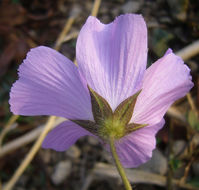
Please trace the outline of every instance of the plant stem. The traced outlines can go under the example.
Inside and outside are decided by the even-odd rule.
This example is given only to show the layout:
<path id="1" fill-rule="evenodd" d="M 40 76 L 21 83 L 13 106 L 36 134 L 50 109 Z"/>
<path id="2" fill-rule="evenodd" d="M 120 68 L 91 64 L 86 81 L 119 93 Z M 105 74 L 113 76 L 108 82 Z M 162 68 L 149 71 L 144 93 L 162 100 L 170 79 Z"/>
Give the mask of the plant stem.
<path id="1" fill-rule="evenodd" d="M 123 168 L 118 156 L 116 150 L 114 142 L 114 137 L 110 137 L 109 141 L 112 154 L 113 157 L 118 171 L 121 177 L 124 184 L 126 190 L 132 190 L 132 188 L 125 173 L 124 168 Z"/>

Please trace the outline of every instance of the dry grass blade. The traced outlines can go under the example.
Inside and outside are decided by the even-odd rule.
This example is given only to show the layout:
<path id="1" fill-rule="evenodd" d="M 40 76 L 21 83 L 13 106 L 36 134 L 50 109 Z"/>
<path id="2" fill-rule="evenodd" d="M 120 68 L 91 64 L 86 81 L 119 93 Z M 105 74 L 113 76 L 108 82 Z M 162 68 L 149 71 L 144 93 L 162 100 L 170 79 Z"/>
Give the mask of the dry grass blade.
<path id="1" fill-rule="evenodd" d="M 175 53 L 179 56 L 185 61 L 198 54 L 199 52 L 199 40 L 196 41 L 189 45 L 177 52 Z"/>
<path id="2" fill-rule="evenodd" d="M 60 34 L 55 44 L 54 50 L 55 48 L 55 50 L 59 50 L 61 46 L 61 45 L 63 42 L 63 40 L 70 29 L 73 23 L 74 23 L 75 17 L 71 16 L 73 17 L 71 17 L 67 20 L 64 28 Z"/>
<path id="3" fill-rule="evenodd" d="M 45 137 L 50 130 L 51 130 L 54 123 L 56 119 L 56 117 L 55 116 L 51 116 L 48 121 L 44 129 L 40 135 L 38 139 L 33 146 L 30 151 L 22 162 L 22 163 L 15 172 L 11 179 L 9 181 L 5 186 L 3 189 L 4 190 L 11 190 L 12 188 L 15 184 L 24 171 L 28 165 L 32 160 L 36 154 L 42 143 Z"/>
<path id="4" fill-rule="evenodd" d="M 0 150 L 1 152 L 1 147 L 3 139 L 7 133 L 10 129 L 11 127 L 15 122 L 18 118 L 20 116 L 16 115 L 15 115 L 11 116 L 11 117 L 6 125 L 3 129 L 0 135 Z"/>
<path id="5" fill-rule="evenodd" d="M 196 116 L 197 118 L 198 116 L 198 112 L 192 97 L 190 93 L 187 94 L 187 99 L 192 110 Z"/>
<path id="6" fill-rule="evenodd" d="M 192 157 L 191 159 L 185 168 L 185 171 L 183 176 L 180 180 L 180 184 L 184 184 L 185 183 L 189 173 L 189 171 L 191 167 L 191 166 L 193 163 L 195 159 L 195 157 Z"/>
<path id="7" fill-rule="evenodd" d="M 14 141 L 9 142 L 3 146 L 2 147 L 0 150 L 0 158 L 19 148 L 28 144 L 29 143 L 33 142 L 41 133 L 44 130 L 45 126 L 46 125 L 43 125 L 39 126 L 31 131 L 27 133 L 22 136 L 18 137 L 19 138 L 12 140 Z M 55 125 L 51 128 L 53 128 L 62 122 L 66 120 L 65 118 L 58 118 L 54 124 Z"/>
<path id="8" fill-rule="evenodd" d="M 173 106 L 169 108 L 166 114 L 169 116 L 174 118 L 180 121 L 185 124 L 188 124 L 185 116 L 174 106 Z"/>
<path id="9" fill-rule="evenodd" d="M 79 34 L 79 32 L 77 31 L 75 31 L 71 33 L 64 37 L 63 42 L 64 43 L 73 39 L 77 38 Z"/>
<path id="10" fill-rule="evenodd" d="M 126 173 L 130 182 L 134 184 L 142 183 L 143 184 L 151 184 L 161 186 L 166 186 L 166 178 L 167 177 L 156 174 L 139 170 L 137 169 L 125 169 Z M 102 179 L 109 179 L 113 178 L 116 179 L 120 179 L 120 177 L 115 167 L 111 165 L 102 163 L 97 163 L 93 171 L 94 176 Z M 191 190 L 199 190 L 199 189 L 191 185 L 187 184 L 180 184 L 180 181 L 175 179 L 172 181 L 174 185 L 179 186 L 179 187 Z"/>
<path id="11" fill-rule="evenodd" d="M 96 17 L 98 13 L 99 8 L 101 3 L 101 0 L 95 0 L 91 14 L 91 15 Z"/>

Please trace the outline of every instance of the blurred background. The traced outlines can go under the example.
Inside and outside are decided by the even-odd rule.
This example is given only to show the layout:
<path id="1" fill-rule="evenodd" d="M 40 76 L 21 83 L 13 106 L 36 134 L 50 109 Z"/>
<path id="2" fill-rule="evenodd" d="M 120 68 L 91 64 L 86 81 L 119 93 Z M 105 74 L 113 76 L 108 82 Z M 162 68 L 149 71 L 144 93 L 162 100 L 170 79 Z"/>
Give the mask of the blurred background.
<path id="1" fill-rule="evenodd" d="M 115 17 L 125 13 L 138 13 L 143 15 L 148 26 L 149 50 L 148 65 L 160 58 L 169 47 L 182 56 L 186 63 L 190 67 L 195 85 L 190 94 L 178 101 L 171 107 L 166 115 L 166 123 L 164 127 L 157 135 L 157 148 L 153 153 L 152 160 L 137 169 L 128 169 L 134 189 L 138 190 L 191 189 L 199 189 L 199 123 L 198 116 L 199 94 L 199 54 L 197 55 L 199 47 L 199 1 L 195 0 L 103 0 L 97 2 L 95 13 L 102 23 L 108 23 L 113 21 Z M 9 181 L 41 132 L 43 126 L 48 118 L 43 116 L 33 117 L 13 117 L 9 110 L 8 102 L 11 85 L 17 78 L 17 70 L 29 49 L 40 45 L 44 45 L 55 48 L 71 59 L 75 60 L 75 53 L 76 39 L 79 31 L 94 8 L 94 0 L 0 0 L 0 7 L 0 180 L 2 185 Z M 112 167 L 112 161 L 110 155 L 105 151 L 100 143 L 91 137 L 81 139 L 67 151 L 62 153 L 49 150 L 40 149 L 12 189 L 17 190 L 56 190 L 118 190 L 123 188 L 121 183 Z M 190 45 L 188 51 L 180 51 Z"/>

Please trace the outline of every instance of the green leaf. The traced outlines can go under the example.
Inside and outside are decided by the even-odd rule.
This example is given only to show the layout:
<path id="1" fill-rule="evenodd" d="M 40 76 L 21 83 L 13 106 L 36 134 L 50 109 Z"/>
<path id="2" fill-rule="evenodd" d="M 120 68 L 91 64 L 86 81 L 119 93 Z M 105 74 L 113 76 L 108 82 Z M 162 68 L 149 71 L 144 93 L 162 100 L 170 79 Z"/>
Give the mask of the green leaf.
<path id="1" fill-rule="evenodd" d="M 94 119 L 97 124 L 101 124 L 101 122 L 108 118 L 111 118 L 112 116 L 112 110 L 110 106 L 106 100 L 96 92 L 93 90 L 88 86 L 89 92 L 90 92 L 92 108 L 93 115 Z"/>
<path id="2" fill-rule="evenodd" d="M 97 135 L 98 133 L 98 128 L 95 122 L 88 120 L 73 120 L 71 119 L 69 120 L 77 124 L 87 130 L 93 134 Z"/>
<path id="3" fill-rule="evenodd" d="M 140 129 L 147 126 L 149 124 L 141 124 L 131 123 L 127 125 L 126 128 L 126 132 L 127 134 Z"/>
<path id="4" fill-rule="evenodd" d="M 115 110 L 113 114 L 113 119 L 115 119 L 119 121 L 120 121 L 123 126 L 127 125 L 132 117 L 135 105 L 137 98 L 141 91 L 141 90 L 139 91 L 135 94 L 131 96 L 118 105 L 118 106 Z"/>

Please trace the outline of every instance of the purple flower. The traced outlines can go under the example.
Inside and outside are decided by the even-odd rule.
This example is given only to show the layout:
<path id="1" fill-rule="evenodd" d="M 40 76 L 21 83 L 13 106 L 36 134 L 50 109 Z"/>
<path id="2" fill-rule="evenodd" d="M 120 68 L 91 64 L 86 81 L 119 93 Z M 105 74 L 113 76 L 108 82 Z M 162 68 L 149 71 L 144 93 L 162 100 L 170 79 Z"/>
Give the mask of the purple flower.
<path id="1" fill-rule="evenodd" d="M 15 114 L 26 115 L 53 115 L 67 118 L 69 119 L 58 126 L 49 133 L 43 143 L 43 147 L 63 151 L 67 149 L 78 140 L 81 136 L 91 135 L 99 139 L 104 143 L 106 148 L 109 149 L 105 139 L 96 133 L 92 134 L 91 130 L 87 130 L 71 120 L 84 120 L 94 121 L 91 98 L 88 86 L 106 100 L 109 104 L 112 110 L 115 110 L 120 103 L 141 90 L 136 101 L 132 116 L 129 123 L 147 124 L 147 126 L 124 135 L 117 139 L 115 143 L 118 155 L 124 167 L 135 167 L 149 160 L 152 155 L 152 151 L 155 147 L 156 143 L 155 136 L 158 130 L 160 130 L 164 124 L 163 116 L 171 104 L 179 98 L 184 96 L 193 86 L 190 74 L 190 69 L 184 64 L 182 59 L 176 55 L 169 49 L 162 58 L 157 61 L 150 67 L 146 70 L 147 58 L 147 28 L 142 16 L 131 14 L 128 14 L 117 17 L 111 24 L 102 24 L 99 20 L 94 17 L 89 17 L 81 30 L 77 41 L 76 54 L 78 67 L 74 65 L 71 61 L 56 51 L 50 48 L 42 46 L 31 49 L 26 58 L 19 68 L 19 78 L 11 89 L 10 98 L 11 111 Z"/>

